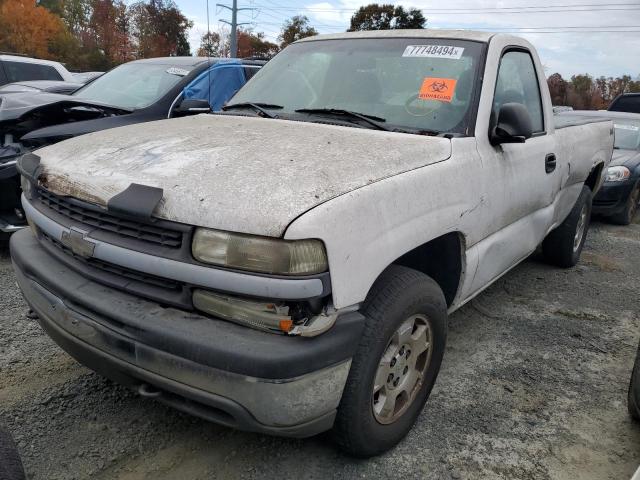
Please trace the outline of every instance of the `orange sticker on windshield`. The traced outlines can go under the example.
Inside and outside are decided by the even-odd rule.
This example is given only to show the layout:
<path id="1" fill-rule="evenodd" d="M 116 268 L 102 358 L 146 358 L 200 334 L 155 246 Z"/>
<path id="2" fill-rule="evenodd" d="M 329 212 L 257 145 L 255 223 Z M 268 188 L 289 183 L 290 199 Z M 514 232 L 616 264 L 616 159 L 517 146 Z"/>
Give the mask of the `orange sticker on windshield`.
<path id="1" fill-rule="evenodd" d="M 454 94 L 457 81 L 456 79 L 438 78 L 426 77 L 421 86 L 418 97 L 424 100 L 435 100 L 445 102 L 451 102 Z"/>

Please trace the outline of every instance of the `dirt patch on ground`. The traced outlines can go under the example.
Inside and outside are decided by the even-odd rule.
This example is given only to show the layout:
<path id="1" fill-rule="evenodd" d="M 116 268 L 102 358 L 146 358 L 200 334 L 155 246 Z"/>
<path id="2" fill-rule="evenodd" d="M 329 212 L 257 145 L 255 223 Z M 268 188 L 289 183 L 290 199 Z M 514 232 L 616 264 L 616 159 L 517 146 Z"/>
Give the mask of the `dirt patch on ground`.
<path id="1" fill-rule="evenodd" d="M 25 317 L 26 307 L 17 289 L 6 249 L 0 255 L 0 420 L 14 433 L 31 479 L 188 479 L 337 478 L 469 479 L 486 478 L 519 479 L 628 479 L 640 462 L 640 426 L 629 419 L 626 410 L 626 391 L 640 331 L 640 248 L 640 223 L 624 228 L 596 223 L 589 235 L 583 263 L 569 270 L 551 268 L 535 255 L 451 317 L 448 346 L 440 375 L 426 408 L 406 440 L 384 456 L 364 461 L 344 457 L 324 436 L 305 440 L 292 440 L 245 433 L 210 424 L 139 397 L 76 364 L 47 338 L 35 322 Z"/>

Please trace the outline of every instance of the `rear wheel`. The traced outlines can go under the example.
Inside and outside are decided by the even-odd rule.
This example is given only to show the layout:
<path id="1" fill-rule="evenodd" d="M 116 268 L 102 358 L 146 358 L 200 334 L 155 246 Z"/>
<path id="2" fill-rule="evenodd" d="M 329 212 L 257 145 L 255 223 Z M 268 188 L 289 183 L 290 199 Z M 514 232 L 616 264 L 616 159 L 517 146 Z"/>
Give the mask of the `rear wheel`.
<path id="1" fill-rule="evenodd" d="M 408 433 L 423 408 L 437 377 L 445 348 L 447 327 L 446 303 L 441 289 L 431 278 L 417 271 L 405 267 L 391 266 L 377 281 L 365 302 L 362 312 L 367 319 L 362 339 L 352 363 L 334 427 L 334 439 L 347 453 L 361 457 L 369 457 L 382 453 L 395 445 Z"/>
<path id="2" fill-rule="evenodd" d="M 580 257 L 586 238 L 589 226 L 592 206 L 592 195 L 591 190 L 584 185 L 580 194 L 573 208 L 563 223 L 559 225 L 556 229 L 549 233 L 543 242 L 542 246 L 545 257 L 548 261 L 560 267 L 566 268 L 571 267 L 576 265 Z"/>
<path id="3" fill-rule="evenodd" d="M 638 207 L 640 203 L 640 182 L 634 188 L 630 194 L 627 200 L 624 210 L 610 217 L 611 221 L 617 224 L 624 225 L 629 225 L 633 220 L 638 210 Z"/>

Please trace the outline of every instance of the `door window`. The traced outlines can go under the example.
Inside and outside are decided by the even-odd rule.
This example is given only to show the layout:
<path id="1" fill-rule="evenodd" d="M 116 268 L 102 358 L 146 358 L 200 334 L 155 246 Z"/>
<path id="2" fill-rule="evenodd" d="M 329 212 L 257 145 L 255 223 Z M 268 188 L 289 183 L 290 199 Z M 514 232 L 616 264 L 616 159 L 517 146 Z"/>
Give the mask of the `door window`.
<path id="1" fill-rule="evenodd" d="M 519 103 L 525 106 L 531 118 L 534 133 L 544 132 L 544 123 L 541 96 L 537 76 L 531 55 L 527 52 L 518 50 L 505 53 L 501 59 L 495 91 L 493 110 L 495 120 L 501 106 L 506 103 Z"/>

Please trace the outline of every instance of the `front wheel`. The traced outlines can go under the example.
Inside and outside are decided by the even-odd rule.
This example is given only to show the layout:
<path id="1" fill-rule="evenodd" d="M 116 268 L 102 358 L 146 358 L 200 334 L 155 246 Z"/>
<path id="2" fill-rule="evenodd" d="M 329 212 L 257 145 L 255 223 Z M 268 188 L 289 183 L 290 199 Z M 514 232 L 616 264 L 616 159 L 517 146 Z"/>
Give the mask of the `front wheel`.
<path id="1" fill-rule="evenodd" d="M 365 301 L 362 313 L 367 317 L 362 339 L 353 360 L 334 426 L 334 438 L 342 449 L 353 456 L 368 457 L 380 454 L 397 444 L 409 431 L 421 412 L 435 382 L 445 349 L 447 330 L 447 306 L 441 289 L 431 278 L 417 271 L 402 266 L 391 266 L 377 281 Z"/>
<path id="2" fill-rule="evenodd" d="M 549 233 L 543 242 L 542 247 L 545 258 L 551 263 L 564 268 L 575 266 L 579 260 L 586 238 L 589 226 L 592 206 L 592 195 L 591 191 L 587 186 L 583 186 L 580 194 L 573 208 L 563 223 L 559 225 L 556 229 Z"/>

